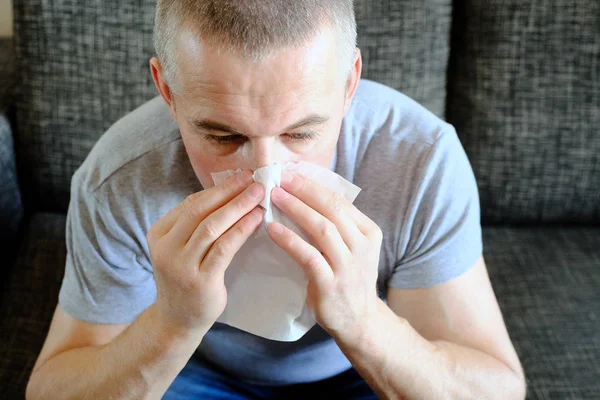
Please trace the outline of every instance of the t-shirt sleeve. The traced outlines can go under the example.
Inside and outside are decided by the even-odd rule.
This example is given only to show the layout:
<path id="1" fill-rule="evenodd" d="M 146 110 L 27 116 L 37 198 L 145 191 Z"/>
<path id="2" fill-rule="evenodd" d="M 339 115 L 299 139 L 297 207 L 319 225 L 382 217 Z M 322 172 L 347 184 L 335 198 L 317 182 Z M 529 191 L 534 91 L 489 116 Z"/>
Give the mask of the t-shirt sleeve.
<path id="1" fill-rule="evenodd" d="M 87 190 L 79 183 L 76 173 L 71 185 L 71 199 L 67 216 L 66 236 L 67 246 L 67 257 L 64 276 L 59 295 L 59 303 L 64 310 L 73 317 L 86 322 L 102 324 L 124 324 L 133 322 L 156 299 L 156 288 L 152 272 L 137 242 L 119 211 L 111 212 L 110 204 L 103 204 L 95 197 L 94 193 Z"/>
<path id="2" fill-rule="evenodd" d="M 398 260 L 388 283 L 389 287 L 401 289 L 423 288 L 443 283 L 459 276 L 473 266 L 482 253 L 482 243 L 479 196 L 475 177 L 467 156 L 454 129 L 450 128 L 439 135 L 419 171 L 417 189 L 413 194 L 402 221 L 403 229 L 409 236 L 406 248 L 402 250 L 402 258 Z"/>

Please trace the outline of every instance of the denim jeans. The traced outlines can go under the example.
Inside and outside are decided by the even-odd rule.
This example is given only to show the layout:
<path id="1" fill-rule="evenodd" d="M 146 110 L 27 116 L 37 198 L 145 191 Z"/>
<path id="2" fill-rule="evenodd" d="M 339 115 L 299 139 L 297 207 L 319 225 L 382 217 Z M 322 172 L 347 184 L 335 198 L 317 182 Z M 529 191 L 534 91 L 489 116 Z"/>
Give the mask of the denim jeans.
<path id="1" fill-rule="evenodd" d="M 310 400 L 325 399 L 349 399 L 356 400 L 377 399 L 376 395 L 357 372 L 352 368 L 338 375 L 321 381 L 283 386 L 265 386 L 245 383 L 234 378 L 202 361 L 192 358 L 170 386 L 162 399 L 167 400 L 196 399 L 224 399 L 231 400 L 254 399 L 306 399 Z"/>

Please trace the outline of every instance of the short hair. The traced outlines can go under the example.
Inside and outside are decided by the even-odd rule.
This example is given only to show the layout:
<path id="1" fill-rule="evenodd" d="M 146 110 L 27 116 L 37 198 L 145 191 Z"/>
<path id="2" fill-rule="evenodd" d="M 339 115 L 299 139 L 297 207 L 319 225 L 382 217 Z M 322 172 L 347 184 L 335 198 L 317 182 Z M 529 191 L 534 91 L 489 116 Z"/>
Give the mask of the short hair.
<path id="1" fill-rule="evenodd" d="M 202 39 L 218 47 L 220 51 L 225 50 L 237 52 L 243 56 L 255 61 L 263 60 L 275 51 L 301 46 L 309 43 L 326 24 L 337 30 L 341 64 L 344 72 L 349 75 L 356 48 L 356 24 L 353 4 L 353 0 L 176 0 L 157 0 L 154 30 L 154 44 L 157 56 L 163 67 L 165 78 L 173 90 L 178 84 L 175 75 L 178 63 L 177 54 L 173 51 L 180 26 L 184 26 L 189 28 Z"/>

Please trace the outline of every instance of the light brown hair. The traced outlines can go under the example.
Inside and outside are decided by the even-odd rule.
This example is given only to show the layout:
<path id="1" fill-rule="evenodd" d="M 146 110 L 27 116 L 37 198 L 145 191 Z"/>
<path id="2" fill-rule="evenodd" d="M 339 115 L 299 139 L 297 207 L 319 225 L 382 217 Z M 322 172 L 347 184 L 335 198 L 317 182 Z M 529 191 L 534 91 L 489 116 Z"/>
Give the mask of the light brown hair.
<path id="1" fill-rule="evenodd" d="M 190 29 L 202 39 L 210 42 L 221 50 L 238 52 L 244 57 L 257 61 L 263 60 L 275 51 L 305 45 L 324 27 L 329 25 L 337 31 L 338 47 L 344 72 L 349 74 L 356 49 L 356 24 L 352 0 L 158 0 L 155 19 L 154 34 L 154 43 L 158 58 L 161 62 L 165 77 L 170 86 L 177 85 L 176 74 L 178 60 L 173 51 L 180 27 L 184 26 Z"/>

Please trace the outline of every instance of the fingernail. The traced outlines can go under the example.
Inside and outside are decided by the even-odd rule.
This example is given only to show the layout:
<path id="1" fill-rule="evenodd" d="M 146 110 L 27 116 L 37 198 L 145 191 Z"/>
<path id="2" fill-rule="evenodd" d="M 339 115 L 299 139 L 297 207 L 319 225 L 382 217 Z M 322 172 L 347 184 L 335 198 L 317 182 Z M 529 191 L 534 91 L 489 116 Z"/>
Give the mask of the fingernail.
<path id="1" fill-rule="evenodd" d="M 256 223 L 258 223 L 262 221 L 264 217 L 264 210 L 260 207 L 258 207 L 253 210 L 253 214 L 252 218 L 254 219 Z"/>
<path id="2" fill-rule="evenodd" d="M 269 228 L 272 232 L 274 234 L 281 234 L 283 231 L 283 226 L 280 224 L 276 222 L 273 222 L 269 224 Z"/>
<path id="3" fill-rule="evenodd" d="M 252 174 L 250 171 L 243 171 L 238 174 L 238 180 L 240 183 L 241 184 L 248 184 L 252 182 L 253 181 Z"/>
<path id="4" fill-rule="evenodd" d="M 294 179 L 294 175 L 288 171 L 283 170 L 281 176 L 281 183 L 284 184 L 289 184 Z"/>
<path id="5" fill-rule="evenodd" d="M 250 198 L 255 199 L 259 199 L 263 197 L 263 192 L 262 185 L 258 183 L 254 184 L 252 184 L 247 190 L 247 194 Z"/>
<path id="6" fill-rule="evenodd" d="M 286 191 L 279 187 L 274 187 L 272 191 L 272 195 L 277 199 L 285 199 L 289 197 L 289 195 Z"/>

